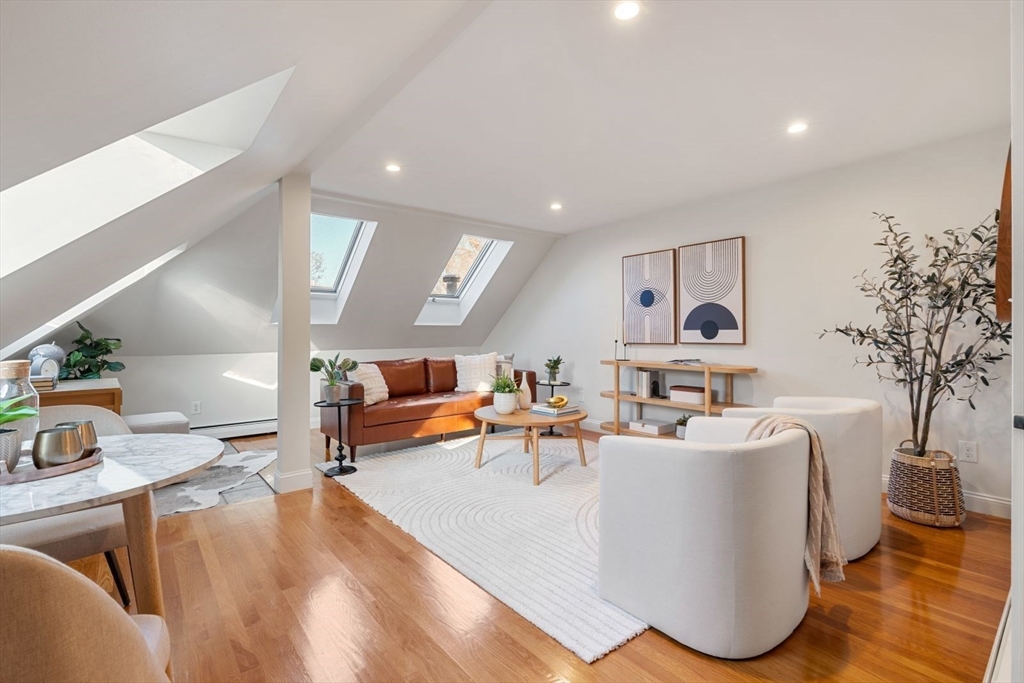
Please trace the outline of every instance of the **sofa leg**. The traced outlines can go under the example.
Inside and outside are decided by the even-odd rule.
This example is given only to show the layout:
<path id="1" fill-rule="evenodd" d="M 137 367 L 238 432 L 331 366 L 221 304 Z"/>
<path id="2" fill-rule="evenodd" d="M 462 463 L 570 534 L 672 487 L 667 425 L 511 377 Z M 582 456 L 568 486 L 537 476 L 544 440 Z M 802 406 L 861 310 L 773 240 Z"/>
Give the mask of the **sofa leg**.
<path id="1" fill-rule="evenodd" d="M 356 445 L 349 445 L 349 454 L 350 462 L 354 463 L 356 459 Z"/>
<path id="2" fill-rule="evenodd" d="M 331 438 L 329 435 L 325 435 L 325 462 L 329 462 L 332 458 L 331 453 Z"/>

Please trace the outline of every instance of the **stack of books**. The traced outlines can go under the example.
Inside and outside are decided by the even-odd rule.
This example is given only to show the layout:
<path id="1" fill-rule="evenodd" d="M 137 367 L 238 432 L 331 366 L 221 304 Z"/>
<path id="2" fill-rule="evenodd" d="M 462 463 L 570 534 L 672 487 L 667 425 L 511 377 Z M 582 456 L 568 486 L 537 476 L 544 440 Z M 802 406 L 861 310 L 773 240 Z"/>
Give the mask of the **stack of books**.
<path id="1" fill-rule="evenodd" d="M 545 404 L 534 404 L 530 412 L 536 414 L 551 417 L 559 417 L 580 412 L 579 405 L 569 405 L 559 408 L 553 408 Z"/>
<path id="2" fill-rule="evenodd" d="M 38 392 L 44 392 L 53 391 L 57 385 L 57 377 L 34 375 L 30 377 L 30 382 L 35 390 Z"/>

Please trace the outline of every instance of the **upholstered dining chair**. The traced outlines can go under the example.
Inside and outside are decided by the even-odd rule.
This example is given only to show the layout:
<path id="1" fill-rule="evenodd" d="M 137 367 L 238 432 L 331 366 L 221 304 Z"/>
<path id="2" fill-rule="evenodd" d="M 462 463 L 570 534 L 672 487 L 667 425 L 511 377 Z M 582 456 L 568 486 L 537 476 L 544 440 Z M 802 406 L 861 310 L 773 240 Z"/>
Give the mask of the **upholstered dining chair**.
<path id="1" fill-rule="evenodd" d="M 153 615 L 128 616 L 97 586 L 82 575 L 49 557 L 28 549 L 0 545 L 0 621 L 3 625 L 3 635 L 0 639 L 0 683 L 104 681 L 114 683 L 168 683 L 166 672 L 170 659 L 170 640 L 164 619 Z"/>
<path id="2" fill-rule="evenodd" d="M 881 530 L 883 451 L 883 416 L 881 404 L 873 400 L 835 397 L 795 397 L 786 396 L 776 398 L 772 407 L 728 408 L 723 411 L 723 418 L 756 418 L 768 414 L 785 414 L 805 420 L 818 432 L 831 475 L 838 525 L 847 559 L 852 561 L 865 555 L 879 542 Z"/>
<path id="3" fill-rule="evenodd" d="M 599 596 L 653 626 L 684 645 L 716 657 L 736 659 L 758 656 L 783 642 L 804 619 L 809 599 L 809 576 L 804 563 L 808 510 L 809 438 L 803 430 L 790 430 L 759 441 L 744 442 L 753 420 L 696 417 L 688 422 L 685 440 L 605 435 L 600 440 L 600 483 Z"/>
<path id="4" fill-rule="evenodd" d="M 116 504 L 0 527 L 0 543 L 28 548 L 41 552 L 65 563 L 98 554 L 104 554 L 122 602 L 127 607 L 130 603 L 130 597 L 114 550 L 128 545 L 121 504 Z M 87 405 L 69 405 L 40 408 L 40 429 L 49 429 L 62 422 L 76 420 L 92 420 L 98 436 L 132 434 L 131 430 L 116 413 L 99 407 Z"/>

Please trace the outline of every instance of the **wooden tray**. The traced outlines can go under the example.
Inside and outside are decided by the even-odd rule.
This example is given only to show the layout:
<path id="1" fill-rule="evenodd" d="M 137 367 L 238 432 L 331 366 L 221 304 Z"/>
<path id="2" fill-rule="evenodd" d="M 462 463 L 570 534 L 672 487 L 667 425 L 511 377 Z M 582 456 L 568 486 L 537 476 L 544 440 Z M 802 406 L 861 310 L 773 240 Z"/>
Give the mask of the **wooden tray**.
<path id="1" fill-rule="evenodd" d="M 38 469 L 33 465 L 26 467 L 16 468 L 14 473 L 7 473 L 4 467 L 0 467 L 0 486 L 40 480 L 63 475 L 82 470 L 99 464 L 103 459 L 102 448 L 97 448 L 91 455 L 70 463 L 43 469 Z M 21 458 L 28 458 L 31 464 L 31 453 L 25 453 Z"/>

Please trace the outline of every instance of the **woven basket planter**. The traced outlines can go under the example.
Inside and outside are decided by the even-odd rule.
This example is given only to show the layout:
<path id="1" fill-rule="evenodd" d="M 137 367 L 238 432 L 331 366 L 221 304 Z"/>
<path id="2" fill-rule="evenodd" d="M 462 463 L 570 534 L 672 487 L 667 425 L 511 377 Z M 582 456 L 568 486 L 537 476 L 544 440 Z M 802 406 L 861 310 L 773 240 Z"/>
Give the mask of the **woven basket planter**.
<path id="1" fill-rule="evenodd" d="M 916 523 L 939 527 L 957 527 L 966 519 L 963 491 L 955 456 L 945 451 L 927 451 L 925 456 L 914 456 L 912 448 L 902 448 L 893 449 L 888 485 L 888 506 L 891 512 L 899 517 Z"/>

